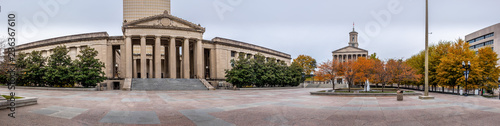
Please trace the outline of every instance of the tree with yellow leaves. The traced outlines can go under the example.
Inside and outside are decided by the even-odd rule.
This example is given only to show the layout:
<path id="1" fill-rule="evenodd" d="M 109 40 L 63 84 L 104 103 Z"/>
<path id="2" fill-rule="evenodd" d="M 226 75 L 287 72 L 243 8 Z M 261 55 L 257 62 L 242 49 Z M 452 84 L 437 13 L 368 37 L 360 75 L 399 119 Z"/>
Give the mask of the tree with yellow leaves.
<path id="1" fill-rule="evenodd" d="M 303 68 L 303 72 L 307 75 L 311 74 L 316 68 L 317 67 L 316 60 L 310 56 L 304 55 L 300 55 L 292 61 L 295 63 L 298 63 L 296 64 Z"/>
<path id="2" fill-rule="evenodd" d="M 439 85 L 453 87 L 459 85 L 466 88 L 466 89 L 477 88 L 476 82 L 480 80 L 479 74 L 483 72 L 479 64 L 479 63 L 474 61 L 474 55 L 475 57 L 474 51 L 469 50 L 469 44 L 465 42 L 460 38 L 457 42 L 452 44 L 448 50 L 448 54 L 440 59 L 440 63 L 437 67 L 436 74 L 437 72 L 436 81 Z M 466 86 L 464 73 L 465 69 L 461 66 L 463 61 L 468 62 L 466 61 L 471 61 L 471 64 L 469 78 Z"/>
<path id="3" fill-rule="evenodd" d="M 477 54 L 473 62 L 477 62 L 479 67 L 481 67 L 482 71 L 481 70 L 479 76 L 478 81 L 480 82 L 475 82 L 479 84 L 478 87 L 483 90 L 486 89 L 490 89 L 496 87 L 498 87 L 498 79 L 500 75 L 500 67 L 498 67 L 498 63 L 497 62 L 499 59 L 497 54 L 489 47 L 485 47 L 478 49 L 478 50 Z M 480 94 L 483 95 L 483 93 Z"/>

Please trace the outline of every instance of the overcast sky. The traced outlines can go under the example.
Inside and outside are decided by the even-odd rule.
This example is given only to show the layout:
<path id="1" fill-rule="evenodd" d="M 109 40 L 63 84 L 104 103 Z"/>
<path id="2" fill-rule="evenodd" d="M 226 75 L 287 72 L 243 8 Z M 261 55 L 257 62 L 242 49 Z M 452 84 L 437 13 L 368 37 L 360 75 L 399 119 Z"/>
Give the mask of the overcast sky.
<path id="1" fill-rule="evenodd" d="M 382 59 L 395 58 L 408 58 L 424 49 L 425 22 L 425 0 L 419 0 L 266 0 L 172 0 L 172 14 L 205 27 L 204 39 L 210 40 L 215 37 L 222 37 L 241 41 L 269 48 L 289 54 L 294 58 L 301 54 L 309 55 L 321 62 L 332 59 L 331 52 L 347 45 L 354 21 L 356 30 L 359 34 L 359 47 L 368 50 L 370 54 L 375 53 Z M 0 0 L 1 11 L 0 18 L 0 35 L 5 36 L 7 27 L 7 13 L 13 11 L 17 13 L 20 44 L 56 37 L 68 35 L 104 31 L 113 36 L 121 36 L 122 14 L 123 5 L 122 0 L 58 0 L 57 6 L 48 6 L 52 10 L 56 7 L 58 11 L 53 12 L 44 10 L 44 6 L 54 4 L 43 4 L 43 2 L 53 2 L 57 0 Z M 500 22 L 500 16 L 496 13 L 500 12 L 500 1 L 496 0 L 430 0 L 429 15 L 430 43 L 436 43 L 441 40 L 455 40 L 475 31 Z"/>

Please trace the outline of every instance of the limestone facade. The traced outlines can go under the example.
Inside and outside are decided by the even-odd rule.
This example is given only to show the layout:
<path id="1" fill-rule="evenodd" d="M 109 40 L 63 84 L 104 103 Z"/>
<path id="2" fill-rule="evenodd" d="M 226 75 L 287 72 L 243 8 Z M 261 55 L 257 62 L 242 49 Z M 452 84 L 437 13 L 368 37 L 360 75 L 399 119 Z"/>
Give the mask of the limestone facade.
<path id="1" fill-rule="evenodd" d="M 149 16 L 134 20 L 124 21 L 122 29 L 124 36 L 110 36 L 105 32 L 101 32 L 73 35 L 54 38 L 24 44 L 17 47 L 17 52 L 29 53 L 33 51 L 41 51 L 43 56 L 47 57 L 52 54 L 52 49 L 60 45 L 65 45 L 69 50 L 69 55 L 73 60 L 78 55 L 80 50 L 87 47 L 94 48 L 98 51 L 98 59 L 105 63 L 105 72 L 107 79 L 106 81 L 108 89 L 119 89 L 124 83 L 124 79 L 137 78 L 141 78 L 145 79 L 152 78 L 197 78 L 206 79 L 213 83 L 217 83 L 225 80 L 225 70 L 232 68 L 230 61 L 237 58 L 238 53 L 243 52 L 249 57 L 259 54 L 285 62 L 289 65 L 291 62 L 291 55 L 263 47 L 243 42 L 217 37 L 211 40 L 203 40 L 203 35 L 205 28 L 180 18 L 170 15 L 169 11 L 164 11 L 156 15 Z M 147 0 L 124 0 L 124 4 L 131 1 L 138 2 Z M 151 2 L 164 0 L 148 0 Z M 124 8 L 124 13 L 128 9 Z"/>

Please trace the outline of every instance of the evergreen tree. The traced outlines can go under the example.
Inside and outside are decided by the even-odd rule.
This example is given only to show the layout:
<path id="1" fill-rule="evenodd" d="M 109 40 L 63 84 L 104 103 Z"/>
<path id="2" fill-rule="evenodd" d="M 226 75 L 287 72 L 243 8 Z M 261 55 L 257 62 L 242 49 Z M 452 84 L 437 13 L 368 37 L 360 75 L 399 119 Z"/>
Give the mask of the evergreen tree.
<path id="1" fill-rule="evenodd" d="M 264 80 L 265 77 L 266 79 L 265 72 L 266 71 L 265 64 L 265 56 L 264 56 L 261 54 L 256 54 L 254 59 L 251 60 L 252 64 L 253 64 L 252 67 L 256 78 L 254 84 L 258 87 L 263 87 L 265 83 Z"/>
<path id="2" fill-rule="evenodd" d="M 226 81 L 235 85 L 239 88 L 243 87 L 244 86 L 250 85 L 254 82 L 255 78 L 254 72 L 252 68 L 251 63 L 248 58 L 243 57 L 246 55 L 244 53 L 240 53 L 238 60 L 231 60 L 231 61 L 234 65 L 234 67 L 230 70 L 226 70 Z"/>
<path id="3" fill-rule="evenodd" d="M 26 59 L 29 63 L 26 68 L 26 75 L 25 73 L 26 78 L 31 85 L 32 83 L 32 86 L 42 86 L 43 83 L 45 83 L 43 77 L 45 74 L 45 66 L 46 58 L 42 57 L 41 52 L 37 51 L 32 51 L 29 55 L 27 59 Z"/>
<path id="4" fill-rule="evenodd" d="M 96 84 L 101 82 L 105 80 L 106 78 L 103 69 L 105 67 L 104 63 L 96 59 L 98 52 L 93 48 L 84 48 L 84 49 L 80 51 L 80 55 L 77 55 L 78 59 L 73 61 L 73 65 L 70 68 L 74 77 L 75 81 L 80 83 L 81 85 L 85 87 L 96 86 Z"/>
<path id="5" fill-rule="evenodd" d="M 23 85 L 28 84 L 28 80 L 25 75 L 26 73 L 26 69 L 28 62 L 26 57 L 29 55 L 25 53 L 18 53 L 16 56 L 16 62 L 15 66 L 19 72 L 19 73 L 16 74 L 18 75 L 17 77 L 16 84 L 19 85 Z"/>
<path id="6" fill-rule="evenodd" d="M 47 84 L 50 86 L 62 86 L 66 84 L 68 84 L 73 85 L 75 81 L 74 80 L 71 71 L 69 67 L 71 64 L 72 66 L 70 57 L 68 55 L 69 50 L 65 47 L 67 46 L 57 46 L 57 47 L 53 49 L 53 54 L 51 54 L 49 59 L 48 60 L 47 68 L 45 74 L 44 78 L 42 79 L 47 80 Z"/>

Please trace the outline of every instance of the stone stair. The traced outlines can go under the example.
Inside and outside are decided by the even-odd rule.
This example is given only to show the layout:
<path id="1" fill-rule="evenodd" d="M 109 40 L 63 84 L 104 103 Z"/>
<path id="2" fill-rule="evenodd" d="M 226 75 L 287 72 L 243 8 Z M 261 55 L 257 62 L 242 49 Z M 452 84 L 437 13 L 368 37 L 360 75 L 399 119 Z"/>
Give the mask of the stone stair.
<path id="1" fill-rule="evenodd" d="M 146 91 L 155 90 L 159 91 L 166 90 L 208 90 L 208 88 L 198 79 L 132 79 L 131 86 L 131 90 L 148 90 Z"/>

